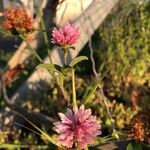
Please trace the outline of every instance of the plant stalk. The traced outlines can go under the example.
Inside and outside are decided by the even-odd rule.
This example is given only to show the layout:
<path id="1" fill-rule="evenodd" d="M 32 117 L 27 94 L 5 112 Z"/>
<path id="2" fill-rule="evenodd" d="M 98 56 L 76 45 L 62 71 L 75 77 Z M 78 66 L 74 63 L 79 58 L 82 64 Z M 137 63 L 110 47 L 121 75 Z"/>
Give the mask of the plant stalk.
<path id="1" fill-rule="evenodd" d="M 67 49 L 63 49 L 64 55 L 64 65 L 67 65 Z"/>
<path id="2" fill-rule="evenodd" d="M 50 53 L 50 49 L 49 45 L 48 34 L 47 34 L 45 25 L 42 15 L 42 13 L 37 3 L 37 1 L 35 1 L 38 11 L 39 17 L 40 17 L 42 32 L 43 30 L 43 35 L 46 46 L 46 48 L 49 58 L 51 65 L 52 63 L 52 61 Z"/>
<path id="3" fill-rule="evenodd" d="M 84 150 L 88 150 L 88 147 L 87 147 L 85 148 L 84 149 Z"/>
<path id="4" fill-rule="evenodd" d="M 76 106 L 77 106 L 76 95 L 75 82 L 75 72 L 73 67 L 72 69 L 72 90 L 73 94 L 72 92 L 73 100 L 73 105 Z"/>
<path id="5" fill-rule="evenodd" d="M 43 61 L 33 48 L 31 46 L 24 36 L 22 35 L 19 36 L 23 39 L 21 40 L 24 40 L 25 41 L 32 54 L 42 63 L 43 63 Z"/>
<path id="6" fill-rule="evenodd" d="M 66 101 L 67 99 L 67 94 L 63 86 L 64 85 L 60 86 L 60 88 L 65 99 Z"/>

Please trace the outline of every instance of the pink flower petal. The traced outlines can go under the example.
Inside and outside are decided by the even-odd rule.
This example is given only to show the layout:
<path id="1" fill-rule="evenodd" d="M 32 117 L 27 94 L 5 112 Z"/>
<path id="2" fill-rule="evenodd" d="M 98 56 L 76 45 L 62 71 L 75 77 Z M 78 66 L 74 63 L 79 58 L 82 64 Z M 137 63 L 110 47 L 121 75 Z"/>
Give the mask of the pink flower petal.
<path id="1" fill-rule="evenodd" d="M 52 43 L 57 44 L 61 46 L 70 46 L 76 43 L 79 39 L 80 35 L 79 28 L 72 24 L 68 24 L 70 23 L 67 24 L 63 27 L 58 29 L 56 28 L 53 29 L 52 34 L 52 40 L 51 38 Z"/>
<path id="2" fill-rule="evenodd" d="M 67 109 L 67 111 L 65 114 L 59 113 L 59 114 L 61 121 L 59 122 L 54 123 L 55 126 L 54 129 L 58 134 L 58 138 L 57 139 L 59 144 L 60 144 L 68 148 L 72 148 L 72 146 L 76 143 L 80 148 L 84 148 L 88 145 L 93 143 L 96 138 L 96 136 L 101 134 L 101 130 L 100 132 L 101 127 L 98 120 L 97 121 L 96 117 L 91 115 L 91 109 L 85 109 L 84 105 L 82 105 L 78 110 L 78 108 L 74 106 L 73 109 L 74 110 Z"/>

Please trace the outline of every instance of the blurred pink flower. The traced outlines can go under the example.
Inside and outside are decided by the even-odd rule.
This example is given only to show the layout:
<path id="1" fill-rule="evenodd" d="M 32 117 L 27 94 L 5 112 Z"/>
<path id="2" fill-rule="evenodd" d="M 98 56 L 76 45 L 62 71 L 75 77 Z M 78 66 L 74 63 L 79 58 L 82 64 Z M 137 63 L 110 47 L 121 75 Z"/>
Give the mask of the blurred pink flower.
<path id="1" fill-rule="evenodd" d="M 95 116 L 91 115 L 91 109 L 85 109 L 83 104 L 79 109 L 79 111 L 77 107 L 72 108 L 74 109 L 73 110 L 67 109 L 67 111 L 65 114 L 61 113 L 59 113 L 59 118 L 60 116 L 61 121 L 57 122 L 54 123 L 55 127 L 54 128 L 55 131 L 59 134 L 57 138 L 57 142 L 63 146 L 67 147 L 68 148 L 72 148 L 73 146 L 77 147 L 84 148 L 89 144 L 92 144 L 96 138 L 96 136 L 101 134 L 101 130 L 100 132 L 101 127 L 98 121 Z"/>
<path id="2" fill-rule="evenodd" d="M 79 28 L 76 26 L 72 24 L 68 24 L 70 23 L 67 24 L 63 27 L 58 29 L 56 28 L 53 29 L 52 34 L 52 43 L 57 44 L 63 47 L 67 46 L 71 46 L 71 45 L 76 43 L 79 39 L 80 35 Z"/>

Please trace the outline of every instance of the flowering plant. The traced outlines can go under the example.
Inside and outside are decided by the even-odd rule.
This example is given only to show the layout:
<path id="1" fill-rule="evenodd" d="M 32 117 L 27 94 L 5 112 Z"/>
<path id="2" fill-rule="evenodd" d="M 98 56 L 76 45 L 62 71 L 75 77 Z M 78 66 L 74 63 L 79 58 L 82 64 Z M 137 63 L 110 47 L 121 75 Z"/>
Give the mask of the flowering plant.
<path id="1" fill-rule="evenodd" d="M 89 144 L 91 144 L 96 140 L 96 136 L 101 134 L 101 130 L 100 132 L 101 127 L 97 119 L 92 115 L 91 114 L 91 109 L 85 109 L 85 106 L 83 105 L 78 108 L 76 96 L 75 83 L 75 71 L 74 66 L 79 62 L 85 60 L 87 60 L 87 57 L 83 56 L 77 57 L 68 65 L 66 63 L 67 54 L 68 54 L 70 48 L 78 41 L 80 37 L 79 28 L 72 24 L 67 23 L 64 27 L 63 27 L 59 29 L 54 28 L 52 32 L 52 43 L 59 45 L 62 49 L 64 53 L 64 64 L 62 67 L 57 65 L 47 64 L 41 64 L 36 67 L 42 67 L 46 69 L 52 73 L 57 72 L 59 77 L 61 78 L 65 78 L 65 73 L 66 75 L 70 72 L 71 72 L 72 80 L 72 103 L 73 109 L 67 109 L 67 113 L 63 114 L 64 113 L 59 113 L 59 114 L 61 121 L 55 122 L 54 125 L 54 129 L 58 134 L 56 141 L 58 144 L 68 148 L 78 148 L 80 149 L 87 148 Z M 64 69 L 66 70 L 64 75 Z"/>
<path id="2" fill-rule="evenodd" d="M 45 63 L 35 50 L 32 47 L 32 46 L 27 39 L 27 35 L 30 35 L 34 29 L 33 21 L 28 15 L 24 9 L 20 8 L 15 8 L 7 10 L 4 14 L 4 18 L 3 27 L 12 34 L 18 35 L 26 42 L 28 47 L 31 51 L 34 56 L 38 59 L 40 63 L 36 68 L 43 68 L 47 70 L 52 76 L 56 81 L 62 92 L 68 106 L 66 113 L 57 113 L 61 120 L 53 122 L 53 130 L 55 133 L 53 137 L 43 131 L 28 120 L 23 116 L 25 119 L 41 133 L 41 137 L 46 139 L 56 146 L 61 149 L 83 149 L 87 150 L 89 146 L 96 144 L 100 144 L 109 140 L 114 139 L 119 139 L 121 135 L 126 136 L 118 131 L 117 132 L 114 122 L 114 115 L 113 118 L 109 108 L 112 107 L 107 105 L 107 100 L 101 92 L 108 115 L 108 119 L 105 124 L 109 126 L 112 133 L 111 136 L 106 137 L 102 138 L 102 124 L 99 116 L 103 111 L 96 113 L 97 115 L 92 115 L 92 108 L 89 108 L 89 103 L 94 95 L 95 91 L 99 87 L 101 91 L 101 83 L 100 85 L 102 79 L 98 76 L 96 82 L 91 86 L 89 91 L 86 91 L 84 96 L 82 97 L 82 101 L 77 99 L 76 92 L 76 88 L 75 83 L 76 79 L 75 72 L 75 66 L 82 61 L 88 60 L 87 56 L 79 56 L 68 62 L 67 57 L 71 49 L 75 50 L 74 44 L 76 44 L 81 40 L 80 37 L 81 35 L 79 27 L 73 24 L 68 23 L 64 26 L 60 28 L 54 27 L 52 31 L 52 37 L 49 41 L 58 46 L 62 52 L 64 61 L 62 65 L 53 64 L 50 58 L 50 63 Z M 149 143 L 149 138 L 150 134 L 149 129 L 149 115 L 140 113 L 132 118 L 129 128 L 130 132 L 127 136 L 138 143 L 145 142 Z M 71 90 L 72 96 L 68 97 L 64 88 L 65 80 L 68 76 L 71 76 L 72 87 Z M 130 143 L 127 148 L 128 150 L 135 146 Z M 123 110 L 122 106 L 120 110 Z M 42 29 L 44 32 L 46 31 Z M 122 120 L 123 116 L 120 120 Z M 136 145 L 140 146 L 136 143 Z"/>
<path id="3" fill-rule="evenodd" d="M 46 138 L 55 145 L 59 147 L 67 148 L 88 149 L 89 144 L 94 144 L 98 135 L 101 135 L 101 127 L 100 123 L 97 119 L 97 117 L 92 115 L 91 109 L 86 109 L 84 104 L 80 104 L 76 97 L 75 80 L 75 70 L 74 66 L 80 62 L 89 59 L 85 56 L 80 56 L 75 58 L 67 65 L 67 56 L 69 53 L 69 49 L 75 49 L 74 46 L 80 39 L 80 33 L 79 29 L 76 25 L 68 23 L 64 26 L 60 28 L 53 28 L 52 33 L 51 43 L 58 45 L 61 49 L 64 55 L 64 64 L 61 66 L 54 64 L 50 63 L 46 65 L 41 58 L 37 53 L 32 47 L 28 41 L 26 35 L 31 33 L 34 28 L 32 20 L 27 14 L 25 10 L 21 8 L 14 8 L 7 10 L 4 14 L 4 18 L 3 26 L 6 30 L 11 32 L 11 34 L 16 34 L 22 38 L 26 42 L 28 47 L 31 51 L 34 56 L 41 62 L 36 68 L 41 68 L 47 69 L 57 82 L 61 89 L 64 95 L 65 99 L 67 99 L 64 88 L 64 80 L 70 73 L 72 77 L 72 101 L 70 107 L 72 107 L 67 109 L 67 113 L 63 114 L 64 113 L 58 113 L 59 117 L 60 117 L 61 121 L 54 122 L 54 130 L 57 134 L 55 139 L 51 137 L 45 133 L 31 122 L 25 118 L 28 122 L 32 125 Z M 21 114 L 22 118 L 24 116 Z M 57 72 L 57 74 L 54 73 Z"/>

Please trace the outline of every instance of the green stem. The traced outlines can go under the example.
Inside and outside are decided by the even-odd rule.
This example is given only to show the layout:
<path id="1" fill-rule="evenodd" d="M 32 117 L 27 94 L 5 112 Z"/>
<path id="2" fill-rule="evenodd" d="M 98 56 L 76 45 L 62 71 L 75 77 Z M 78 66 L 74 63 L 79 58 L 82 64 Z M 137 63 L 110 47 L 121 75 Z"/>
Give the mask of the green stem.
<path id="1" fill-rule="evenodd" d="M 117 140 L 119 140 L 119 136 L 117 132 L 116 131 L 115 127 L 113 130 L 114 136 Z M 113 121 L 112 123 L 114 124 Z"/>
<path id="2" fill-rule="evenodd" d="M 84 150 L 88 150 L 88 147 L 87 147 L 85 148 L 84 149 Z"/>
<path id="3" fill-rule="evenodd" d="M 43 32 L 44 40 L 46 45 L 46 49 L 50 60 L 51 65 L 52 63 L 52 58 L 51 60 L 50 50 L 49 43 L 48 36 L 46 32 Z M 43 19 L 42 15 L 40 15 L 41 19 L 41 24 L 42 30 L 45 30 L 46 31 L 45 25 Z M 40 12 L 40 14 L 41 14 L 41 13 Z"/>
<path id="4" fill-rule="evenodd" d="M 105 76 L 109 71 L 114 64 L 113 62 L 108 68 L 109 69 L 106 69 L 102 77 L 99 79 L 97 81 L 94 85 L 93 88 L 91 84 L 91 89 L 89 93 L 86 92 L 86 95 L 84 95 L 84 104 L 88 103 L 91 98 L 96 90 L 101 84 L 102 81 Z M 133 41 L 137 35 L 136 33 L 134 36 L 129 42 L 123 50 L 123 51 L 120 52 L 119 55 L 123 56 L 125 51 L 126 51 L 129 46 L 131 46 L 131 45 Z"/>
<path id="5" fill-rule="evenodd" d="M 91 84 L 90 92 L 87 93 L 87 95 L 84 95 L 84 104 L 87 104 L 91 98 L 94 94 L 96 90 L 100 85 L 101 87 L 101 83 L 103 79 L 108 72 L 111 68 L 111 66 L 106 70 L 105 71 L 101 78 L 97 79 L 96 83 L 92 86 Z"/>
<path id="6" fill-rule="evenodd" d="M 43 61 L 33 48 L 31 46 L 24 36 L 22 35 L 19 36 L 23 39 L 21 40 L 24 40 L 25 41 L 32 54 L 42 63 L 43 63 Z"/>
<path id="7" fill-rule="evenodd" d="M 57 84 L 59 87 L 60 88 L 65 100 L 67 100 L 68 96 L 68 95 L 64 87 L 64 82 L 62 77 L 60 76 L 62 75 L 58 75 L 58 79 L 57 77 L 53 75 L 54 80 L 56 80 Z"/>
<path id="8" fill-rule="evenodd" d="M 76 95 L 75 82 L 75 75 L 74 68 L 72 68 L 72 89 L 73 95 L 72 93 L 73 99 L 73 105 L 76 106 L 77 106 Z"/>
<path id="9" fill-rule="evenodd" d="M 81 148 L 77 146 L 76 150 L 81 150 Z"/>
<path id="10" fill-rule="evenodd" d="M 37 129 L 37 132 L 38 130 L 41 134 L 42 135 L 40 136 L 45 138 L 53 144 L 59 147 L 61 147 L 61 145 L 57 144 L 55 140 L 50 136 L 42 130 L 39 128 L 33 123 L 21 114 L 19 112 L 18 114 L 22 117 L 31 125 L 36 129 Z"/>
<path id="11" fill-rule="evenodd" d="M 67 94 L 63 86 L 60 86 L 60 88 L 65 99 L 66 101 L 67 99 Z"/>
<path id="12" fill-rule="evenodd" d="M 0 33 L 5 34 L 3 35 L 14 37 L 14 35 L 10 34 L 12 33 L 8 31 L 0 28 Z"/>
<path id="13" fill-rule="evenodd" d="M 64 55 L 64 65 L 68 64 L 67 63 L 67 49 L 63 49 Z"/>
<path id="14" fill-rule="evenodd" d="M 52 63 L 52 61 L 50 53 L 50 49 L 49 45 L 48 34 L 47 35 L 45 24 L 43 19 L 42 14 L 39 7 L 37 3 L 37 1 L 35 1 L 37 8 L 39 16 L 41 21 L 41 25 L 42 31 L 45 31 L 43 32 L 44 40 L 46 45 L 46 49 L 50 60 L 51 65 Z"/>
<path id="15" fill-rule="evenodd" d="M 91 90 L 85 99 L 85 100 L 84 104 L 88 103 L 90 99 L 91 98 L 98 87 L 99 85 L 98 81 L 92 88 Z"/>

